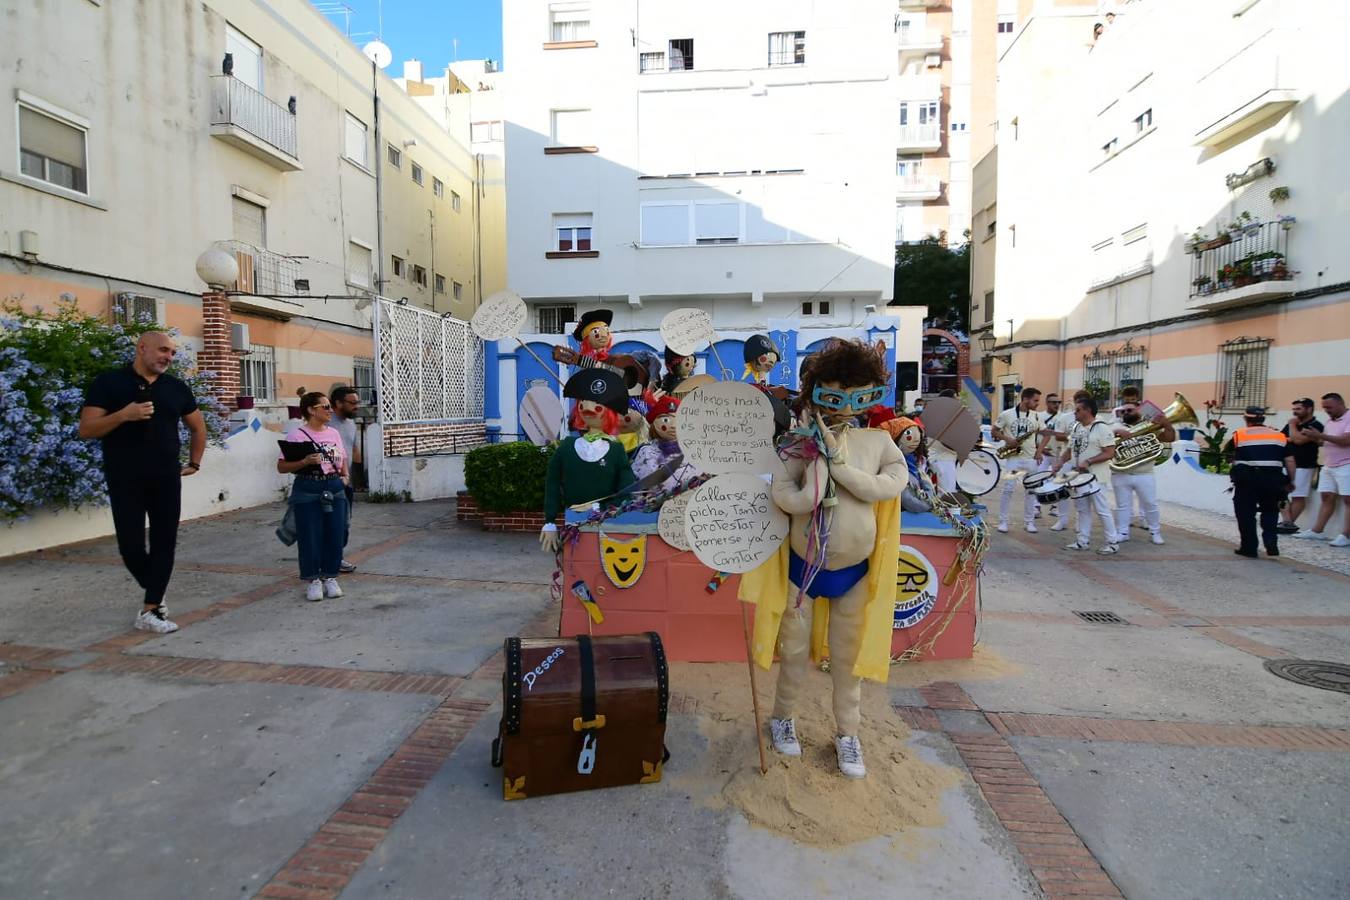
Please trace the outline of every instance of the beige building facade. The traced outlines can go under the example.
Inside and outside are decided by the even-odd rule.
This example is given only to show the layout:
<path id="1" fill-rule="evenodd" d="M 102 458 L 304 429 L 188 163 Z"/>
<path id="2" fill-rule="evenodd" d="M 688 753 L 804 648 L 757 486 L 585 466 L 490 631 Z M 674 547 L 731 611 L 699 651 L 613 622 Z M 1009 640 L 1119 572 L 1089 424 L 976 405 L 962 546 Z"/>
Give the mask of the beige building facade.
<path id="1" fill-rule="evenodd" d="M 234 332 L 228 352 L 238 364 L 238 391 L 280 418 L 300 388 L 327 390 L 338 384 L 374 385 L 370 296 L 378 293 L 460 318 L 470 317 L 481 292 L 474 206 L 476 167 L 468 146 L 441 127 L 304 0 L 209 0 L 195 4 L 55 2 L 13 5 L 0 38 L 0 147 L 11 148 L 0 154 L 0 296 L 47 308 L 68 297 L 96 316 L 146 314 L 182 333 L 189 348 L 204 351 L 200 292 L 206 289 L 193 268 L 200 253 L 212 247 L 230 252 L 241 267 L 230 298 Z M 375 141 L 375 93 L 378 88 L 381 140 Z"/>
<path id="2" fill-rule="evenodd" d="M 1066 392 L 1088 384 L 1114 402 L 1123 386 L 1136 385 L 1162 406 L 1182 392 L 1199 411 L 1208 400 L 1231 416 L 1252 403 L 1283 411 L 1294 398 L 1350 389 L 1350 275 L 1342 263 L 1347 236 L 1345 195 L 1335 174 L 1350 144 L 1350 78 L 1332 42 L 1350 21 L 1350 10 L 1330 0 L 1200 0 L 1184 4 L 1139 2 L 1115 5 L 1113 22 L 1094 40 L 1104 10 L 1040 9 L 1020 28 L 999 62 L 997 147 L 977 168 L 976 225 L 981 227 L 972 274 L 972 323 L 989 327 L 999 344 L 983 365 L 984 380 L 995 385 L 994 410 L 1007 405 L 1019 384 Z"/>

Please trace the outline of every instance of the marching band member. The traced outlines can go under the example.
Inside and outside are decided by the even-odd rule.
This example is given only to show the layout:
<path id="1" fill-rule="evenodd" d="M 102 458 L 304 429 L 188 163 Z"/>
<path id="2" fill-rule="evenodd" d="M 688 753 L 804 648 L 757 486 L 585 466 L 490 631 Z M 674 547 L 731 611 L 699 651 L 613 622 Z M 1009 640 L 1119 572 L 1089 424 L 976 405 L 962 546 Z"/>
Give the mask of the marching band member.
<path id="1" fill-rule="evenodd" d="M 1128 472 L 1113 471 L 1111 477 L 1115 503 L 1115 521 L 1118 538 L 1121 542 L 1130 540 L 1129 530 L 1135 496 L 1143 512 L 1153 545 L 1165 544 L 1160 532 L 1160 510 L 1157 500 L 1157 491 L 1154 461 L 1150 460 L 1132 467 Z M 1120 426 L 1113 430 L 1117 438 L 1131 437 L 1130 427 L 1142 421 L 1137 401 L 1126 401 L 1119 409 Z M 1163 428 L 1158 436 L 1160 442 L 1167 443 L 1176 440 L 1175 430 L 1164 414 L 1159 413 L 1152 421 Z"/>
<path id="2" fill-rule="evenodd" d="M 1021 480 L 1016 473 L 1029 473 L 1037 471 L 1043 455 L 1037 444 L 1037 436 L 1042 429 L 1042 414 L 1036 410 L 1040 403 L 1041 391 L 1030 386 L 1021 392 L 1019 405 L 1002 412 L 992 428 L 992 435 L 994 439 L 1016 447 L 1018 453 L 1004 462 L 1005 479 L 1000 501 L 998 531 L 1005 534 L 1009 529 L 1008 518 L 1013 492 Z M 1024 491 L 1024 524 L 1027 532 L 1034 533 L 1038 531 L 1034 519 L 1036 501 L 1033 494 Z"/>
<path id="3" fill-rule="evenodd" d="M 1056 393 L 1046 396 L 1047 417 L 1038 448 L 1042 455 L 1042 461 L 1039 471 L 1054 471 L 1059 459 L 1067 444 L 1067 439 L 1075 421 L 1073 404 L 1061 409 L 1061 401 Z M 1051 505 L 1050 510 L 1056 517 L 1056 523 L 1051 527 L 1051 531 L 1062 531 L 1067 527 L 1069 506 L 1067 502 L 1060 501 Z"/>
<path id="4" fill-rule="evenodd" d="M 1105 486 L 1110 475 L 1109 464 L 1115 453 L 1115 437 L 1109 426 L 1097 420 L 1097 403 L 1092 396 L 1076 399 L 1075 412 L 1076 422 L 1069 436 L 1069 444 L 1061 456 L 1057 471 L 1072 463 L 1072 471 L 1079 473 L 1090 473 L 1096 478 L 1102 489 L 1088 496 L 1075 498 L 1074 502 L 1077 510 L 1077 540 L 1064 548 L 1071 550 L 1089 550 L 1094 512 L 1102 522 L 1105 542 L 1097 553 L 1104 555 L 1113 555 L 1119 551 L 1112 508 L 1105 491 Z"/>

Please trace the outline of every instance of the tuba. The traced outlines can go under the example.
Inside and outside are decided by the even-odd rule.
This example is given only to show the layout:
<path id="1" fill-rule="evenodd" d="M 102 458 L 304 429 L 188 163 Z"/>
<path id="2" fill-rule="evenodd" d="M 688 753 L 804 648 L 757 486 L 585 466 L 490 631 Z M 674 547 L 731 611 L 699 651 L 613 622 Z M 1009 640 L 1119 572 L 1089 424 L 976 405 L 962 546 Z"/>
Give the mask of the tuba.
<path id="1" fill-rule="evenodd" d="M 1129 473 L 1134 469 L 1145 464 L 1165 461 L 1171 452 L 1156 436 L 1162 427 L 1151 421 L 1141 421 L 1129 429 L 1131 436 L 1118 443 L 1115 456 L 1110 463 L 1110 469 L 1115 472 Z M 1171 425 L 1185 424 L 1198 425 L 1197 416 L 1184 396 L 1177 393 L 1173 402 L 1162 412 Z"/>

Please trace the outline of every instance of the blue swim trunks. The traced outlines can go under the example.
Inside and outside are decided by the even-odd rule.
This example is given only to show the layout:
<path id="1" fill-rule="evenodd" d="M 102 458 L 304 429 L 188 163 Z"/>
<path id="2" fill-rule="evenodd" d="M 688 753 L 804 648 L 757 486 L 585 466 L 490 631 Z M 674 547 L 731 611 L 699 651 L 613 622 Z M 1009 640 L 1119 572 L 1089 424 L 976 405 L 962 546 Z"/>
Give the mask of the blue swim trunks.
<path id="1" fill-rule="evenodd" d="M 807 595 L 814 599 L 819 597 L 836 598 L 843 596 L 865 576 L 869 569 L 869 560 L 865 559 L 856 564 L 839 570 L 821 569 L 806 588 Z M 789 548 L 789 577 L 794 584 L 800 585 L 805 567 L 805 561 Z"/>

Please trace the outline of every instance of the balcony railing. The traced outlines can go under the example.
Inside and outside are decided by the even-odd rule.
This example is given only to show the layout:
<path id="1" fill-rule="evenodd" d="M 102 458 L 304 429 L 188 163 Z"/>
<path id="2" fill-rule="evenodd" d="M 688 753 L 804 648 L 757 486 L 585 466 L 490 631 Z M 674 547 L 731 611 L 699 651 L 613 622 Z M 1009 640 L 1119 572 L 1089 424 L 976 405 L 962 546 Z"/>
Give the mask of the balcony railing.
<path id="1" fill-rule="evenodd" d="M 896 24 L 897 48 L 903 53 L 919 53 L 940 52 L 943 48 L 943 36 L 939 33 L 930 33 L 923 29 L 914 29 Z"/>
<path id="2" fill-rule="evenodd" d="M 899 126 L 899 132 L 897 146 L 901 148 L 914 147 L 937 147 L 941 145 L 942 132 L 940 123 L 930 122 L 923 124 L 909 124 Z"/>
<path id="3" fill-rule="evenodd" d="M 226 138 L 239 136 L 233 132 L 242 132 L 254 140 L 246 142 L 255 150 L 261 150 L 295 163 L 285 168 L 299 168 L 296 114 L 289 109 L 276 103 L 245 83 L 230 75 L 212 76 L 212 93 L 213 103 L 211 124 L 214 133 Z"/>
<path id="4" fill-rule="evenodd" d="M 941 180 L 938 176 L 910 175 L 898 175 L 896 181 L 897 199 L 937 199 L 941 194 Z"/>
<path id="5" fill-rule="evenodd" d="M 216 241 L 216 247 L 234 256 L 239 266 L 239 276 L 236 289 L 247 294 L 278 297 L 293 296 L 309 292 L 309 285 L 301 276 L 301 261 L 304 257 L 285 256 L 238 240 Z"/>
<path id="6" fill-rule="evenodd" d="M 1224 302 L 1224 293 L 1258 284 L 1281 281 L 1285 284 L 1270 286 L 1277 289 L 1268 293 L 1293 293 L 1292 281 L 1295 274 L 1290 267 L 1287 256 L 1289 230 L 1293 223 L 1289 220 L 1252 224 L 1193 246 L 1191 298 L 1205 298 L 1204 302 Z M 1256 299 L 1251 291 L 1245 291 L 1243 297 Z"/>

